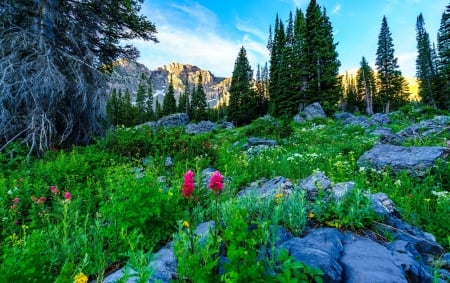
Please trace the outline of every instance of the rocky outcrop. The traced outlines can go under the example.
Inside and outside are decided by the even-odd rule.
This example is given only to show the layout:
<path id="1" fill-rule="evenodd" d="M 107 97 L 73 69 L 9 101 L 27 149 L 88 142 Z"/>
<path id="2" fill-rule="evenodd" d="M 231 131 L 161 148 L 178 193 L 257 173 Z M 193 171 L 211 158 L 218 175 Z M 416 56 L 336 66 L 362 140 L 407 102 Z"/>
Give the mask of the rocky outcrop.
<path id="1" fill-rule="evenodd" d="M 424 176 L 428 169 L 431 168 L 436 160 L 440 158 L 445 158 L 449 152 L 448 148 L 435 146 L 413 147 L 409 147 L 386 144 L 376 144 L 373 148 L 366 152 L 358 159 L 357 164 L 358 168 L 365 167 L 370 167 L 378 170 L 390 168 L 392 172 L 397 173 L 404 170 L 415 176 Z"/>
<path id="2" fill-rule="evenodd" d="M 437 116 L 432 119 L 419 122 L 408 127 L 397 133 L 401 136 L 408 138 L 415 138 L 425 136 L 435 135 L 445 131 L 450 132 L 450 116 Z"/>
<path id="3" fill-rule="evenodd" d="M 202 121 L 198 123 L 192 123 L 187 125 L 185 129 L 185 132 L 188 134 L 199 134 L 203 133 L 210 132 L 217 128 L 217 124 L 210 121 Z"/>
<path id="4" fill-rule="evenodd" d="M 373 126 L 375 127 L 379 127 L 390 123 L 390 119 L 388 115 L 387 114 L 375 113 L 370 119 L 364 116 L 356 116 L 350 113 L 346 112 L 341 112 L 334 115 L 335 119 L 340 120 L 345 125 L 359 126 L 365 129 L 367 129 Z"/>
<path id="5" fill-rule="evenodd" d="M 189 122 L 189 117 L 187 114 L 183 113 L 175 113 L 177 114 L 173 114 L 166 116 L 163 117 L 157 121 L 156 126 L 165 127 L 171 127 L 186 126 Z"/>

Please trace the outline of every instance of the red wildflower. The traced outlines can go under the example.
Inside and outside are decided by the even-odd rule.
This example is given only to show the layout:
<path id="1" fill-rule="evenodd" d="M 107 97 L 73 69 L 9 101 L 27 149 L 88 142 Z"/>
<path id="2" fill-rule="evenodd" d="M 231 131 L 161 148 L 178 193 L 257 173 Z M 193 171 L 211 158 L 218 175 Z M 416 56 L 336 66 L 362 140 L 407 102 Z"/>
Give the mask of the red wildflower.
<path id="1" fill-rule="evenodd" d="M 13 199 L 13 203 L 16 204 L 18 204 L 20 200 L 17 196 L 16 198 Z"/>
<path id="2" fill-rule="evenodd" d="M 52 193 L 56 195 L 60 193 L 56 186 L 52 185 L 51 187 L 50 185 L 50 189 Z"/>
<path id="3" fill-rule="evenodd" d="M 46 197 L 42 196 L 36 201 L 36 204 L 41 205 L 39 204 L 46 203 L 44 202 L 48 199 Z"/>
<path id="4" fill-rule="evenodd" d="M 219 193 L 219 192 L 223 191 L 224 187 L 223 181 L 223 177 L 220 173 L 220 172 L 216 170 L 212 175 L 209 182 L 208 188 L 212 189 L 214 192 Z"/>
<path id="5" fill-rule="evenodd" d="M 67 192 L 64 193 L 64 198 L 67 200 L 71 200 L 72 198 L 72 197 L 71 193 L 67 191 Z"/>
<path id="6" fill-rule="evenodd" d="M 194 173 L 190 170 L 186 172 L 186 173 L 184 176 L 184 180 L 182 188 L 182 196 L 188 198 L 190 198 L 191 197 L 194 190 L 195 185 L 194 184 Z"/>

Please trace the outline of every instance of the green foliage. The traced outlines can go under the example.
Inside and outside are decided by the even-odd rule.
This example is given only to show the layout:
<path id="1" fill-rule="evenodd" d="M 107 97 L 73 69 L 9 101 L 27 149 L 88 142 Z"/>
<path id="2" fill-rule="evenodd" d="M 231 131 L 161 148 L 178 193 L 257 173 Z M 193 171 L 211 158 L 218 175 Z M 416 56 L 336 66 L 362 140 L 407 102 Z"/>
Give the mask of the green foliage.
<path id="1" fill-rule="evenodd" d="M 203 83 L 201 72 L 200 71 L 196 87 L 192 95 L 192 98 L 190 106 L 191 110 L 191 114 L 190 116 L 192 121 L 196 121 L 197 122 L 201 121 L 206 120 L 208 119 L 207 106 L 206 97 L 206 93 L 204 92 Z"/>
<path id="2" fill-rule="evenodd" d="M 279 270 L 280 270 L 276 276 L 275 281 L 280 283 L 309 282 L 313 282 L 322 283 L 323 281 L 322 277 L 323 273 L 320 269 L 313 268 L 301 262 L 295 261 L 291 258 L 286 250 L 282 249 L 279 254 L 277 258 L 278 262 L 280 262 Z"/>
<path id="3" fill-rule="evenodd" d="M 247 124 L 257 117 L 259 116 L 258 109 L 258 99 L 255 90 L 251 89 L 251 82 L 253 78 L 253 72 L 248 61 L 245 48 L 242 45 L 235 63 L 230 88 L 229 90 L 230 94 L 227 112 L 228 114 L 228 119 L 237 125 L 242 125 Z"/>
<path id="4" fill-rule="evenodd" d="M 173 80 L 171 78 L 170 80 L 167 92 L 165 95 L 163 100 L 162 111 L 161 115 L 164 116 L 165 116 L 176 113 L 176 102 L 174 94 Z"/>
<path id="5" fill-rule="evenodd" d="M 279 139 L 287 138 L 292 134 L 293 130 L 291 123 L 286 119 L 277 120 L 270 117 L 263 117 L 255 120 L 248 126 L 244 130 L 245 135 L 250 136 L 261 137 L 265 137 Z"/>

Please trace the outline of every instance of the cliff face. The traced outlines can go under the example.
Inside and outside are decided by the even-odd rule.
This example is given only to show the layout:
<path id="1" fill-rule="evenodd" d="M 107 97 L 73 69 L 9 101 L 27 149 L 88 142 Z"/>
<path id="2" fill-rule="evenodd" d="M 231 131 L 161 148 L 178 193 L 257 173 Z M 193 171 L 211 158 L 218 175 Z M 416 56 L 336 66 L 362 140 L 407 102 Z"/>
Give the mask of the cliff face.
<path id="1" fill-rule="evenodd" d="M 224 100 L 228 95 L 228 90 L 230 85 L 231 79 L 227 79 L 216 77 L 209 71 L 200 69 L 199 67 L 187 64 L 173 63 L 163 66 L 151 71 L 145 65 L 132 61 L 121 60 L 116 63 L 110 81 L 110 90 L 115 89 L 124 91 L 128 89 L 132 96 L 133 101 L 139 84 L 148 85 L 148 81 L 151 80 L 155 102 L 157 98 L 161 103 L 167 90 L 170 80 L 172 80 L 176 99 L 178 99 L 179 95 L 185 92 L 185 81 L 187 78 L 188 86 L 191 92 L 197 84 L 199 76 L 201 73 L 203 87 L 206 94 L 208 103 L 211 108 L 217 105 L 219 99 Z"/>

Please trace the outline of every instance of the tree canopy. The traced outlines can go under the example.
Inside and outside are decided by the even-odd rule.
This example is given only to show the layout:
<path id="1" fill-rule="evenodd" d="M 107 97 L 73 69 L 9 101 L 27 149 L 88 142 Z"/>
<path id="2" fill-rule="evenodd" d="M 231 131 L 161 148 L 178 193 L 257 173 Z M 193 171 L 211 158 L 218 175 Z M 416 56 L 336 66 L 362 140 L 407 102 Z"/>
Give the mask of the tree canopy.
<path id="1" fill-rule="evenodd" d="M 157 42 L 155 25 L 139 13 L 143 0 L 88 0 L 82 1 L 70 0 L 60 1 L 56 0 L 40 1 L 18 0 L 2 0 L 0 4 L 0 107 L 0 138 L 1 150 L 10 142 L 20 138 L 30 146 L 30 153 L 34 151 L 42 152 L 51 146 L 66 143 L 74 143 L 81 144 L 90 142 L 94 135 L 103 135 L 106 106 L 106 74 L 111 68 L 112 62 L 119 58 L 135 59 L 140 53 L 132 46 L 120 42 L 136 38 Z"/>

